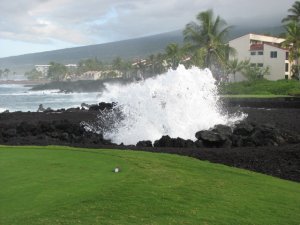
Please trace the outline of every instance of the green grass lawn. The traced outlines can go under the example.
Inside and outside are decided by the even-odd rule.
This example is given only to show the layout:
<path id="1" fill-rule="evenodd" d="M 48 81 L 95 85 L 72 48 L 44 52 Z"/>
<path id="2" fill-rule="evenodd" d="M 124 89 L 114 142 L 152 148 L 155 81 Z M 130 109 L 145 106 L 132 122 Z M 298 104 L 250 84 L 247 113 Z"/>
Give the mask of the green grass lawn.
<path id="1" fill-rule="evenodd" d="M 258 95 L 259 94 L 255 95 L 254 94 L 252 95 L 246 95 L 241 94 L 237 95 L 221 95 L 221 97 L 226 98 L 230 98 L 239 99 L 239 98 L 243 99 L 247 99 L 251 98 L 251 99 L 255 98 L 262 99 L 266 99 L 283 98 L 292 98 L 292 96 L 286 95 Z"/>
<path id="2" fill-rule="evenodd" d="M 31 225 L 40 224 L 45 225 L 88 224 L 140 224 L 198 224 L 213 225 L 222 224 L 227 225 L 242 224 L 285 225 L 300 224 L 300 184 L 252 172 L 175 155 L 128 151 L 80 149 L 64 147 L 9 147 L 1 146 L 0 151 L 0 225 Z M 113 173 L 112 169 L 118 165 L 123 170 L 119 173 Z"/>
<path id="3" fill-rule="evenodd" d="M 267 97 L 265 96 L 300 96 L 300 82 L 296 80 L 283 80 L 273 81 L 262 79 L 264 80 L 247 81 L 232 83 L 223 84 L 219 86 L 219 88 L 220 94 L 225 95 L 241 95 L 254 96 L 254 95 Z"/>

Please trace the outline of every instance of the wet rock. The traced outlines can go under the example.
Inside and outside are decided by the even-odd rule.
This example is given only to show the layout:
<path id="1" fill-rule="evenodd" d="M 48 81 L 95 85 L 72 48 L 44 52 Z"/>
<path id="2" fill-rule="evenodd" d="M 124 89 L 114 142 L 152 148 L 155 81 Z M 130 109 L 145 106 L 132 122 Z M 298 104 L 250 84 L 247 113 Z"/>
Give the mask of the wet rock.
<path id="1" fill-rule="evenodd" d="M 154 143 L 154 147 L 171 147 L 172 143 L 172 142 L 171 138 L 167 135 L 163 136 L 160 138 L 161 139 L 155 141 Z"/>
<path id="2" fill-rule="evenodd" d="M 153 147 L 152 144 L 153 143 L 149 140 L 145 141 L 140 141 L 135 145 L 138 147 Z"/>
<path id="3" fill-rule="evenodd" d="M 114 105 L 115 107 L 115 103 L 108 103 L 102 102 L 97 105 L 90 105 L 89 107 L 89 111 L 100 111 L 98 110 L 102 111 L 106 109 L 109 110 L 113 108 Z"/>
<path id="4" fill-rule="evenodd" d="M 174 147 L 178 148 L 178 147 L 182 148 L 187 147 L 195 147 L 195 143 L 191 140 L 185 140 L 181 138 L 170 138 L 167 134 L 166 136 L 162 136 L 162 138 L 154 142 L 154 147 Z"/>
<path id="5" fill-rule="evenodd" d="M 251 134 L 254 129 L 254 128 L 250 123 L 244 122 L 242 122 L 238 124 L 237 123 L 233 131 L 233 134 L 243 136 L 247 136 Z"/>
<path id="6" fill-rule="evenodd" d="M 253 132 L 249 138 L 256 146 L 279 146 L 277 145 L 282 144 L 285 142 L 281 135 L 280 136 L 280 131 L 274 127 L 269 125 L 262 125 L 260 126 L 256 126 L 253 131 Z"/>
<path id="7" fill-rule="evenodd" d="M 217 133 L 223 136 L 227 136 L 228 137 L 232 135 L 233 133 L 232 128 L 229 126 L 224 125 L 220 124 L 216 125 L 215 125 L 212 130 L 212 131 Z"/>
<path id="8" fill-rule="evenodd" d="M 227 136 L 213 131 L 214 130 L 204 130 L 196 133 L 195 135 L 197 139 L 202 141 L 203 145 L 206 147 L 225 147 L 224 145 L 228 146 L 230 142 Z"/>

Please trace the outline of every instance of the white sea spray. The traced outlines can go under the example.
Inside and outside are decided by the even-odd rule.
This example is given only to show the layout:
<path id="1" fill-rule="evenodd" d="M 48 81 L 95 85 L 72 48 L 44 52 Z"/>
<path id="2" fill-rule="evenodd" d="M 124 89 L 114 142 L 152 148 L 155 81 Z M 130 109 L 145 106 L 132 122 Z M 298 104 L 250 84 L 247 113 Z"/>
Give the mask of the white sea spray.
<path id="1" fill-rule="evenodd" d="M 219 104 L 219 97 L 215 80 L 208 69 L 202 70 L 196 67 L 188 69 L 181 65 L 175 70 L 170 70 L 166 73 L 143 81 L 120 86 L 116 84 L 106 84 L 106 88 L 101 97 L 101 101 L 108 102 L 117 102 L 117 110 L 121 111 L 122 115 L 122 120 L 118 120 L 112 129 L 106 129 L 103 135 L 107 139 L 111 139 L 114 143 L 135 144 L 139 141 L 144 140 L 149 140 L 153 141 L 158 139 L 163 135 L 168 135 L 174 138 L 178 137 L 195 140 L 195 133 L 200 130 L 208 129 L 217 124 L 224 124 L 229 125 L 245 118 L 245 114 L 233 115 L 229 115 L 223 112 Z"/>

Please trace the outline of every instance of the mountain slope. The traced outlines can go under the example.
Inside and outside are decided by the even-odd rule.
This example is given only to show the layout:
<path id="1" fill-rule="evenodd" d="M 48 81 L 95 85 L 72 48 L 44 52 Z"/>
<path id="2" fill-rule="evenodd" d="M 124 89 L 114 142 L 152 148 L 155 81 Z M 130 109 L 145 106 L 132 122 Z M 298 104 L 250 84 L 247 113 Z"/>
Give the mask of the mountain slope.
<path id="1" fill-rule="evenodd" d="M 78 47 L 30 54 L 18 56 L 8 57 L 0 59 L 0 68 L 13 68 L 18 71 L 21 71 L 32 68 L 36 64 L 46 64 L 52 61 L 63 63 L 76 63 L 82 59 L 97 57 L 100 61 L 108 62 L 119 56 L 120 57 L 126 59 L 144 57 L 148 55 L 157 53 L 164 50 L 167 45 L 172 42 L 180 43 L 184 42 L 180 31 L 175 31 L 162 34 L 139 38 L 108 43 Z"/>
<path id="2" fill-rule="evenodd" d="M 32 69 L 35 64 L 47 64 L 52 61 L 68 64 L 69 63 L 78 63 L 81 59 L 94 58 L 96 57 L 103 62 L 111 62 L 115 57 L 120 57 L 124 59 L 143 58 L 151 54 L 155 54 L 159 52 L 163 52 L 165 48 L 168 44 L 173 42 L 181 44 L 183 42 L 182 29 L 170 32 L 156 35 L 133 39 L 101 44 L 78 47 L 35 53 L 9 57 L 4 58 L 0 58 L 0 68 L 8 68 L 12 71 L 22 73 L 31 69 Z M 232 29 L 229 35 L 228 40 L 250 33 L 272 34 L 271 35 L 279 34 L 283 32 L 283 28 L 279 26 L 273 27 L 263 28 L 244 26 L 237 26 Z"/>

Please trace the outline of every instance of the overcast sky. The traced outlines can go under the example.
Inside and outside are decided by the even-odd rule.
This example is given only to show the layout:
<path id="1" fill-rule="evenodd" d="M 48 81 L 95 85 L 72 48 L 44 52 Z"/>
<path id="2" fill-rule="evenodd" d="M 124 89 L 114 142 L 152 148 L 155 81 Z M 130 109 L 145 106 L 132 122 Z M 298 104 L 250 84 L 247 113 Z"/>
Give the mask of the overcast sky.
<path id="1" fill-rule="evenodd" d="M 185 0 L 0 0 L 0 57 L 3 57 L 70 47 L 109 42 L 161 33 L 181 29 L 189 22 L 194 20 L 197 13 L 209 9 L 213 9 L 215 14 L 219 15 L 226 20 L 229 25 L 237 25 L 240 23 L 254 23 L 261 26 L 270 25 L 280 25 L 281 19 L 287 15 L 287 11 L 293 4 L 294 0 Z"/>

